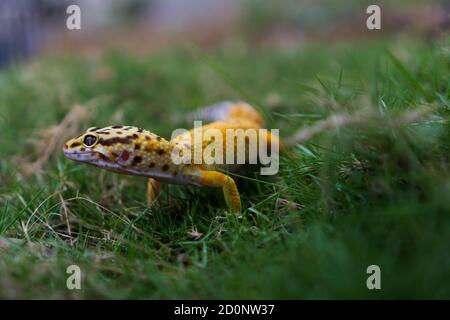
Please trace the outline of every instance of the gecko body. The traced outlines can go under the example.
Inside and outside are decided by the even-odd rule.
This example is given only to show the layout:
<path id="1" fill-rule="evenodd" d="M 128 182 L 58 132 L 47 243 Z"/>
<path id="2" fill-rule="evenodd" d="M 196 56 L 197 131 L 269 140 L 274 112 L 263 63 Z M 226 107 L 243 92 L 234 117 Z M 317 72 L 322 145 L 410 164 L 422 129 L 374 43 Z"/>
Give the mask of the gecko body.
<path id="1" fill-rule="evenodd" d="M 213 121 L 212 123 L 184 132 L 169 141 L 147 130 L 138 127 L 117 125 L 101 128 L 91 127 L 83 134 L 66 142 L 63 147 L 64 155 L 72 160 L 90 164 L 113 172 L 148 177 L 147 197 L 152 201 L 160 191 L 160 182 L 178 184 L 188 184 L 206 187 L 221 187 L 229 210 L 233 212 L 241 212 L 241 204 L 238 190 L 233 179 L 227 175 L 225 171 L 236 171 L 245 165 L 234 163 L 226 165 L 224 161 L 206 163 L 203 158 L 203 151 L 207 148 L 222 148 L 224 160 L 229 152 L 233 152 L 232 157 L 236 160 L 237 151 L 239 147 L 248 149 L 248 140 L 240 146 L 235 140 L 219 139 L 201 133 L 213 131 L 225 135 L 227 130 L 243 130 L 252 129 L 256 130 L 264 128 L 264 121 L 254 108 L 243 102 L 224 102 L 201 110 L 192 116 Z M 184 155 L 188 153 L 193 160 L 197 151 L 201 152 L 200 163 L 187 162 L 175 163 L 173 159 L 173 154 Z M 278 137 L 267 132 L 261 138 L 270 146 L 272 141 L 278 143 Z M 245 151 L 246 157 L 249 157 L 249 152 Z M 195 139 L 196 134 L 202 139 Z"/>

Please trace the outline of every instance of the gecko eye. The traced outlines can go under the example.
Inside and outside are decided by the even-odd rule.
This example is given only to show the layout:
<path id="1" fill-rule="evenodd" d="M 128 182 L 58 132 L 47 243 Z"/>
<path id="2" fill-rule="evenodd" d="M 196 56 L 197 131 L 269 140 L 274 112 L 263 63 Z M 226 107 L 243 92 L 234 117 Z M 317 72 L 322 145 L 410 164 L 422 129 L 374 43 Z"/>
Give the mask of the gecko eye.
<path id="1" fill-rule="evenodd" d="M 83 142 L 85 146 L 90 147 L 94 146 L 97 141 L 97 137 L 93 135 L 86 135 L 84 138 Z"/>

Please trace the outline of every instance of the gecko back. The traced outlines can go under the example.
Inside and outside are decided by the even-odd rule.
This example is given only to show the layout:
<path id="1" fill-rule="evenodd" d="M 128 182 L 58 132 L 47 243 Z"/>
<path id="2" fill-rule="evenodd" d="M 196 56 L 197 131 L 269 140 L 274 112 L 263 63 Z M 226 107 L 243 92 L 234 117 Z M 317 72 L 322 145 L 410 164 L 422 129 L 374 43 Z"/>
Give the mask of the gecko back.
<path id="1" fill-rule="evenodd" d="M 279 142 L 278 137 L 264 129 L 264 121 L 260 114 L 251 106 L 244 102 L 234 102 L 224 101 L 198 110 L 187 115 L 189 120 L 208 120 L 213 122 L 196 127 L 193 129 L 175 137 L 171 142 L 185 154 L 190 154 L 190 160 L 198 160 L 193 162 L 198 164 L 200 168 L 210 170 L 217 170 L 237 172 L 253 171 L 260 163 L 260 148 L 268 149 L 269 153 L 272 146 L 276 145 L 278 149 Z"/>
<path id="2" fill-rule="evenodd" d="M 239 101 L 235 102 L 229 101 L 222 101 L 197 110 L 189 114 L 187 118 L 188 121 L 200 120 L 213 121 L 223 121 L 227 122 L 234 121 L 243 121 L 253 122 L 257 127 L 261 128 L 265 127 L 264 121 L 260 114 L 256 111 L 254 107 L 245 102 Z"/>

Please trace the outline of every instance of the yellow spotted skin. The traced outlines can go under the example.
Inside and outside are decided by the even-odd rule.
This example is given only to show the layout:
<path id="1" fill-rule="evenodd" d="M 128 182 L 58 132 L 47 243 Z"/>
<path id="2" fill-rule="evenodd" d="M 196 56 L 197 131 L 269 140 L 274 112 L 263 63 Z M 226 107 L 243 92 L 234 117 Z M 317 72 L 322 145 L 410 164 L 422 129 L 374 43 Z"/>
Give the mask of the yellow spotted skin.
<path id="1" fill-rule="evenodd" d="M 199 135 L 200 139 L 195 138 L 195 134 L 213 132 L 225 135 L 228 129 L 236 130 L 259 129 L 264 128 L 264 122 L 258 113 L 248 104 L 241 102 L 226 102 L 208 109 L 208 114 L 198 116 L 209 119 L 218 120 L 204 126 L 195 128 L 180 135 L 169 141 L 148 131 L 137 127 L 117 125 L 101 128 L 90 128 L 83 134 L 66 142 L 63 148 L 66 157 L 72 160 L 87 163 L 114 172 L 148 177 L 147 198 L 153 202 L 160 192 L 160 182 L 180 184 L 190 184 L 207 187 L 221 187 L 228 207 L 231 212 L 237 213 L 241 212 L 241 204 L 238 190 L 233 179 L 224 172 L 238 170 L 241 165 L 226 165 L 219 163 L 204 163 L 203 152 L 207 148 L 213 149 L 221 145 L 224 150 L 222 160 L 226 160 L 227 152 L 232 149 L 235 157 L 239 147 L 245 147 L 248 159 L 248 141 L 244 139 L 240 145 L 235 139 L 217 139 L 206 134 Z M 190 152 L 192 160 L 198 152 L 201 163 L 174 163 L 172 156 L 173 151 L 182 155 Z M 274 138 L 278 144 L 278 138 L 268 133 L 262 136 L 269 147 Z"/>

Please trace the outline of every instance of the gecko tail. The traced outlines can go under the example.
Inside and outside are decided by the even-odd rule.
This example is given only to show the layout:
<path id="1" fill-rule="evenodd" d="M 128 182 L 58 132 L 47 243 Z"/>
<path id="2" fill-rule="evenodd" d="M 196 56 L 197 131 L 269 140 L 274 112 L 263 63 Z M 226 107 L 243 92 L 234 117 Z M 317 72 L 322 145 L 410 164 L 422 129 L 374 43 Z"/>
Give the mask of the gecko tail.
<path id="1" fill-rule="evenodd" d="M 264 121 L 260 114 L 253 107 L 247 103 L 242 101 L 222 101 L 217 103 L 201 108 L 193 112 L 188 115 L 188 120 L 192 121 L 195 120 L 220 121 L 225 121 L 240 120 L 244 119 L 256 122 L 260 127 L 264 127 Z"/>

